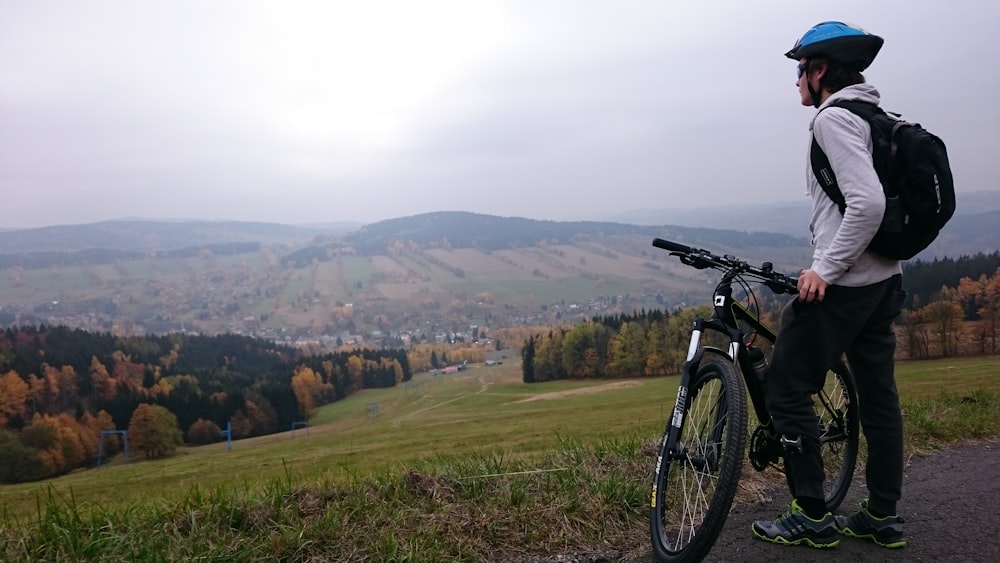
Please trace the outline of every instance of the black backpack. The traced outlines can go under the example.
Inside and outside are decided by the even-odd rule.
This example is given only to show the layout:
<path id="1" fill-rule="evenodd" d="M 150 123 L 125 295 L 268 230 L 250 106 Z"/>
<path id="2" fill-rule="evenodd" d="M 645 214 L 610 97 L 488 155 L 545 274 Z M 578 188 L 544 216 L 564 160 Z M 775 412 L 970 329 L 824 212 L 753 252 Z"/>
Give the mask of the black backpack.
<path id="1" fill-rule="evenodd" d="M 899 260 L 908 260 L 924 249 L 932 242 L 955 211 L 955 192 L 948 158 L 943 141 L 917 124 L 901 120 L 897 114 L 888 114 L 875 104 L 864 101 L 833 101 L 828 107 L 842 107 L 863 118 L 870 124 L 873 147 L 873 163 L 886 197 L 886 210 L 880 227 L 867 249 L 883 256 Z M 820 185 L 829 197 L 837 204 L 842 215 L 846 210 L 846 202 L 840 190 L 828 158 L 813 136 L 810 155 L 813 171 Z"/>

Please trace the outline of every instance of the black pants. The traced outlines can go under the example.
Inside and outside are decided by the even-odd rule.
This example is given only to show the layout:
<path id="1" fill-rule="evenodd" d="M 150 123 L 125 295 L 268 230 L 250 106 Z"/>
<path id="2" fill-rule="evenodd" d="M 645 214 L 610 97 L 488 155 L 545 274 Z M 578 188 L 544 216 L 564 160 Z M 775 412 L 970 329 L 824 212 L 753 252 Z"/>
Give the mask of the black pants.
<path id="1" fill-rule="evenodd" d="M 828 369 L 845 351 L 858 391 L 860 420 L 868 445 L 866 473 L 871 509 L 888 514 L 896 514 L 895 503 L 901 496 L 903 456 L 903 424 L 894 375 L 894 356 L 896 341 L 892 326 L 906 295 L 901 286 L 901 276 L 897 275 L 880 283 L 862 287 L 828 286 L 823 301 L 808 303 L 793 300 L 783 311 L 768 377 L 767 405 L 779 435 L 802 438 L 803 453 L 789 453 L 788 463 L 795 489 L 791 493 L 797 497 L 824 498 L 824 472 L 819 449 L 819 427 L 810 396 L 823 387 Z"/>

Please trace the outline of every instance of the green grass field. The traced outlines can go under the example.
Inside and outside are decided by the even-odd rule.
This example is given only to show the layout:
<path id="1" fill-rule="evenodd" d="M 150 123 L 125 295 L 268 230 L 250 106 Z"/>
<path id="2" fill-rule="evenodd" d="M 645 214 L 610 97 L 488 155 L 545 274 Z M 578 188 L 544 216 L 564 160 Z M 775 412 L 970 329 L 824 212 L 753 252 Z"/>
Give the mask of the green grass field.
<path id="1" fill-rule="evenodd" d="M 657 435 L 676 388 L 676 379 L 660 378 L 628 382 L 556 382 L 529 386 L 520 382 L 519 364 L 510 362 L 494 367 L 474 367 L 454 375 L 417 374 L 411 382 L 391 389 L 367 390 L 322 408 L 313 420 L 307 436 L 302 430 L 236 441 L 228 452 L 224 443 L 180 449 L 172 458 L 155 461 L 135 460 L 125 467 L 120 457 L 100 470 L 84 470 L 42 483 L 0 486 L 0 503 L 16 515 L 35 509 L 35 494 L 50 487 L 83 502 L 92 501 L 107 505 L 147 497 L 150 491 L 183 495 L 190 486 L 214 487 L 219 484 L 264 481 L 290 473 L 297 479 L 342 478 L 405 468 L 412 463 L 500 449 L 517 455 L 541 452 L 558 445 L 561 436 L 588 441 L 636 434 Z M 372 419 L 367 405 L 375 403 L 378 415 Z M 653 396 L 662 397 L 662 401 L 650 401 Z"/>
<path id="2" fill-rule="evenodd" d="M 239 506 L 243 510 L 287 501 L 305 494 L 322 496 L 327 510 L 372 510 L 373 515 L 342 516 L 358 528 L 349 540 L 362 543 L 369 516 L 415 534 L 406 546 L 383 544 L 358 547 L 366 556 L 357 560 L 404 560 L 403 555 L 443 553 L 462 548 L 473 554 L 483 546 L 455 547 L 469 540 L 461 532 L 429 532 L 420 527 L 433 521 L 440 493 L 450 495 L 449 510 L 478 510 L 514 528 L 537 517 L 543 526 L 570 525 L 576 542 L 607 541 L 640 524 L 651 464 L 650 449 L 660 435 L 676 390 L 676 378 L 553 382 L 531 385 L 521 383 L 518 361 L 492 367 L 476 366 L 454 375 L 418 374 L 412 382 L 391 389 L 368 390 L 321 409 L 309 429 L 238 441 L 229 452 L 224 443 L 182 449 L 169 459 L 122 464 L 121 457 L 99 470 L 82 470 L 44 483 L 0 486 L 0 499 L 8 529 L 37 535 L 64 517 L 84 523 L 91 517 L 113 521 L 135 519 L 141 532 L 179 518 L 175 511 L 213 512 L 213 505 Z M 909 452 L 927 451 L 954 440 L 1000 436 L 1000 356 L 898 363 L 897 374 L 906 418 Z M 414 504 L 431 502 L 430 513 L 405 524 L 390 522 L 394 495 L 415 496 Z M 300 530 L 315 523 L 294 506 L 291 527 Z M 226 529 L 231 547 L 248 540 L 246 528 Z M 560 521 L 578 509 L 605 520 L 599 523 L 589 516 L 577 523 Z M 516 530 L 506 530 L 495 541 L 516 547 Z M 566 540 L 547 532 L 538 540 L 541 548 Z M 175 545 L 171 557 L 204 556 L 206 552 L 181 553 Z M 275 537 L 266 535 L 254 549 L 266 550 Z M 0 538 L 0 556 L 15 540 Z M 335 561 L 344 555 L 339 552 L 322 552 Z M 368 495 L 368 501 L 352 499 L 355 494 Z M 58 551 L 73 560 L 73 551 Z M 458 560 L 482 560 L 472 555 Z"/>
<path id="3" fill-rule="evenodd" d="M 265 480 L 291 473 L 298 479 L 336 478 L 402 469 L 416 462 L 497 450 L 520 456 L 540 453 L 554 448 L 567 438 L 589 443 L 639 436 L 653 440 L 659 436 L 676 393 L 676 377 L 629 380 L 563 381 L 528 385 L 521 383 L 519 362 L 509 362 L 495 367 L 476 366 L 454 375 L 417 374 L 411 382 L 390 389 L 366 390 L 322 408 L 311 423 L 307 437 L 302 430 L 236 441 L 228 452 L 224 443 L 180 449 L 172 458 L 155 461 L 136 460 L 124 467 L 121 458 L 99 470 L 82 470 L 47 482 L 0 487 L 0 503 L 15 514 L 34 509 L 34 495 L 50 486 L 81 501 L 115 502 L 147 497 L 154 490 L 167 496 L 182 493 L 191 485 L 209 486 Z M 966 395 L 975 391 L 1000 392 L 1000 357 L 898 363 L 898 383 L 904 402 L 931 400 L 947 393 Z M 367 406 L 377 408 L 377 416 L 372 417 Z"/>

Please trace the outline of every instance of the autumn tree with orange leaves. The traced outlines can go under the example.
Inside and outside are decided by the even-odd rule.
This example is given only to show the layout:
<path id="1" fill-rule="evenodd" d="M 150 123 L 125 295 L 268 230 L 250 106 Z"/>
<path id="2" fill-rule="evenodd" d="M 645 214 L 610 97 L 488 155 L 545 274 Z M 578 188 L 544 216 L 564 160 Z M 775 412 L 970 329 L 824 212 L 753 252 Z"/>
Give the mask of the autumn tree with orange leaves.
<path id="1" fill-rule="evenodd" d="M 0 428 L 5 428 L 12 419 L 23 419 L 27 414 L 27 403 L 29 396 L 29 386 L 16 372 L 11 371 L 0 376 Z"/>
<path id="2" fill-rule="evenodd" d="M 296 369 L 291 381 L 292 388 L 299 405 L 300 414 L 307 420 L 313 416 L 317 407 L 332 400 L 333 386 L 324 382 L 321 376 L 309 367 L 302 366 Z"/>
<path id="3" fill-rule="evenodd" d="M 188 431 L 188 437 L 191 443 L 198 445 L 209 444 L 221 440 L 221 431 L 218 425 L 211 421 L 200 418 L 192 424 Z"/>

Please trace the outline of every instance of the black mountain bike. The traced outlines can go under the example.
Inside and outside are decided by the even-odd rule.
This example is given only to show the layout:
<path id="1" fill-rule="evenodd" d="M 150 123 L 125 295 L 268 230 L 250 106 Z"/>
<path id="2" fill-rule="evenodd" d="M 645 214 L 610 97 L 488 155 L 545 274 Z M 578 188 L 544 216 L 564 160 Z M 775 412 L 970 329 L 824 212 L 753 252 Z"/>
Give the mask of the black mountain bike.
<path id="1" fill-rule="evenodd" d="M 676 401 L 663 437 L 653 475 L 650 519 L 651 540 L 657 560 L 666 563 L 700 561 L 710 551 L 729 513 L 741 474 L 748 435 L 748 399 L 759 424 L 749 435 L 748 457 L 752 467 L 760 472 L 771 466 L 784 470 L 785 443 L 776 435 L 764 399 L 766 380 L 766 352 L 775 339 L 775 333 L 760 321 L 756 298 L 749 283 L 761 283 L 777 294 L 797 294 L 795 278 L 776 272 L 768 261 L 757 268 L 733 256 L 717 256 L 710 252 L 657 238 L 652 243 L 693 268 L 721 270 L 721 278 L 714 292 L 714 311 L 709 319 L 697 318 L 693 323 L 687 357 L 682 370 Z M 825 495 L 828 508 L 833 511 L 844 499 L 853 477 L 858 448 L 858 418 L 855 387 L 848 366 L 840 359 L 830 369 L 823 389 L 814 396 L 814 406 L 821 430 L 821 451 L 826 472 Z M 704 344 L 703 337 L 711 331 L 721 336 L 727 349 Z M 733 297 L 734 284 L 745 292 L 747 305 Z M 791 490 L 795 487 L 785 471 Z"/>

